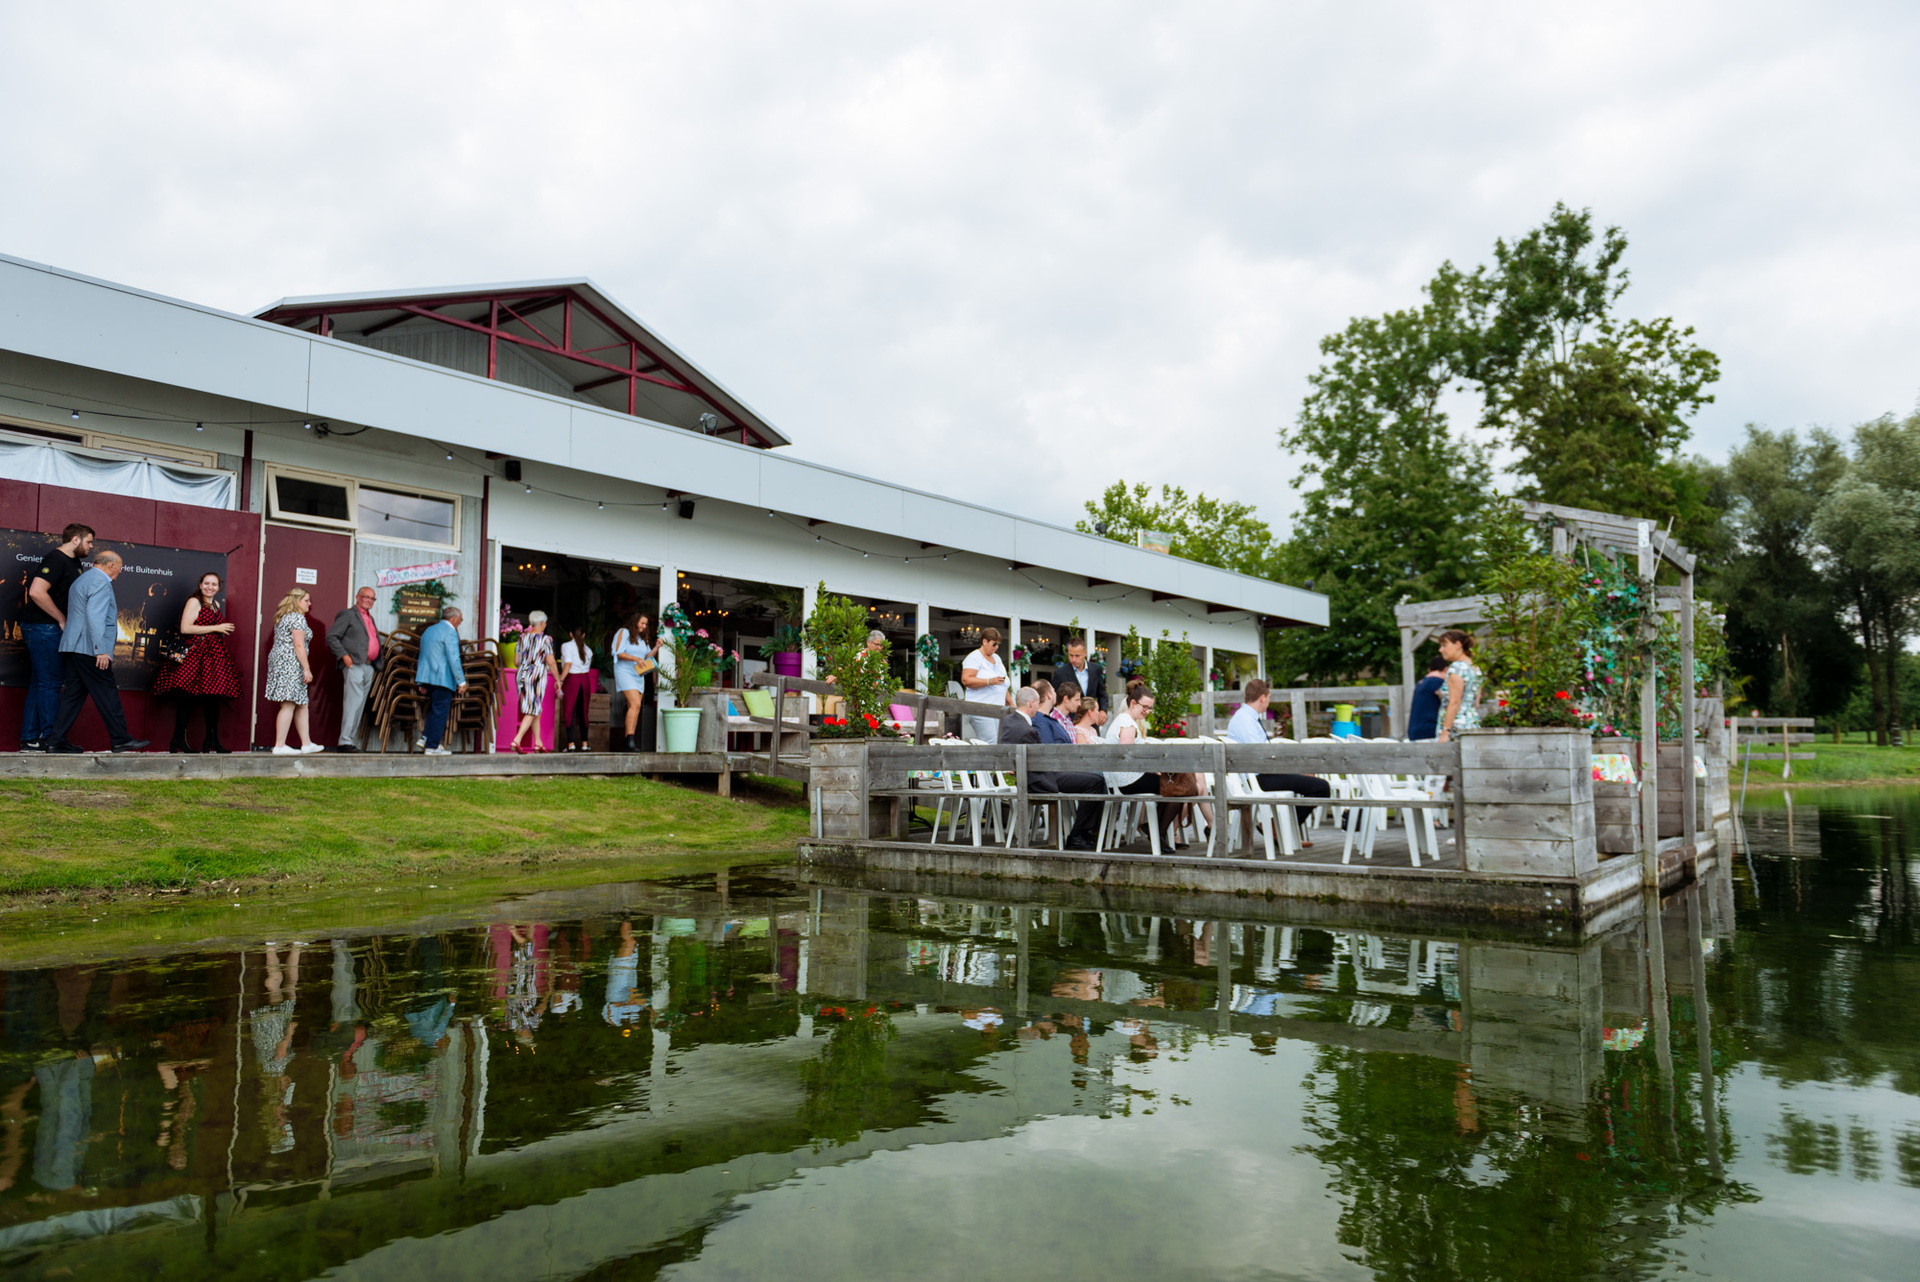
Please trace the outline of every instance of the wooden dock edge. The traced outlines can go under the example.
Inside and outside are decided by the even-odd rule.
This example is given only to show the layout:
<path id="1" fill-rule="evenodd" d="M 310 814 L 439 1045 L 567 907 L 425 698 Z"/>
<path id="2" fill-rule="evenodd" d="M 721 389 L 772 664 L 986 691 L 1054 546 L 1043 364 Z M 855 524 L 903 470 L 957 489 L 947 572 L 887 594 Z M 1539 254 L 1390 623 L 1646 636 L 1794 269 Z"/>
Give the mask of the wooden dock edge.
<path id="1" fill-rule="evenodd" d="M 891 878 L 895 873 L 941 880 L 948 893 L 965 895 L 964 883 L 1059 883 L 1146 894 L 1178 894 L 1193 904 L 1185 912 L 1205 916 L 1199 904 L 1215 899 L 1317 902 L 1349 909 L 1363 907 L 1430 922 L 1437 916 L 1488 921 L 1527 921 L 1588 928 L 1617 906 L 1639 902 L 1641 879 L 1639 860 L 1615 857 L 1580 879 L 1462 872 L 1454 869 L 1362 868 L 1332 864 L 1270 863 L 1266 861 L 1105 853 L 1098 855 L 1035 849 L 998 849 L 873 840 L 808 838 L 799 845 L 802 877 L 826 877 L 848 886 L 847 876 Z M 1688 859 L 1674 841 L 1663 843 L 1660 866 L 1663 891 L 1691 880 L 1698 864 L 1711 857 L 1712 845 L 1704 842 Z"/>

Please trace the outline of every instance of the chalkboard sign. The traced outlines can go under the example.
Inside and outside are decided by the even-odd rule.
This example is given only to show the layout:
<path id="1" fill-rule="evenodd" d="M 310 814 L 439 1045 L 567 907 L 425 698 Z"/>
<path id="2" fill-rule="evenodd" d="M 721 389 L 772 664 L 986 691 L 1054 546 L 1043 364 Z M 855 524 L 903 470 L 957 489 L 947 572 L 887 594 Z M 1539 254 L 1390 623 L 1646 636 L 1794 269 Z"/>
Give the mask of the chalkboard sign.
<path id="1" fill-rule="evenodd" d="M 396 593 L 396 610 L 399 627 L 419 631 L 437 621 L 442 607 L 440 598 L 432 593 L 402 589 Z"/>

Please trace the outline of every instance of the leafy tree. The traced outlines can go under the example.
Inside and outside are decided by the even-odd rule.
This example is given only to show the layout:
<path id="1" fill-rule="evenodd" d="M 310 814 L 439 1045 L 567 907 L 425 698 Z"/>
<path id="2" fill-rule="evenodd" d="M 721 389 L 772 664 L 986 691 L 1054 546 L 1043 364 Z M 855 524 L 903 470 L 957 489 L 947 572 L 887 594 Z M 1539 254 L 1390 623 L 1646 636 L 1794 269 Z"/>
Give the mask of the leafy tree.
<path id="1" fill-rule="evenodd" d="M 1723 507 L 1726 549 L 1717 563 L 1706 566 L 1700 595 L 1724 605 L 1729 658 L 1752 706 L 1774 715 L 1836 716 L 1845 708 L 1860 673 L 1860 651 L 1840 617 L 1845 605 L 1834 582 L 1815 565 L 1814 516 L 1822 500 L 1846 470 L 1847 460 L 1840 441 L 1818 428 L 1803 439 L 1793 431 L 1773 432 L 1749 425 L 1745 439 L 1713 475 L 1716 506 Z"/>
<path id="2" fill-rule="evenodd" d="M 1333 625 L 1322 634 L 1284 634 L 1272 643 L 1271 671 L 1327 679 L 1398 670 L 1398 641 L 1391 611 L 1400 600 L 1460 596 L 1477 576 L 1478 549 L 1469 533 L 1493 492 L 1488 448 L 1453 433 L 1443 406 L 1454 396 L 1479 397 L 1478 426 L 1489 442 L 1517 449 L 1524 496 L 1674 522 L 1680 539 L 1708 551 L 1716 528 L 1709 473 L 1677 452 L 1688 438 L 1687 416 L 1711 399 L 1705 389 L 1717 378 L 1718 361 L 1670 319 L 1634 320 L 1614 314 L 1627 283 L 1624 235 L 1615 227 L 1596 234 L 1591 213 L 1557 204 L 1545 224 L 1512 242 L 1496 241 L 1493 265 L 1467 271 L 1442 263 L 1416 307 L 1353 321 L 1320 344 L 1324 359 L 1294 424 L 1280 430 L 1280 442 L 1300 463 L 1292 483 L 1303 492 L 1302 512 L 1277 565 L 1329 595 Z"/>
<path id="3" fill-rule="evenodd" d="M 1899 422 L 1888 416 L 1860 426 L 1855 432 L 1855 456 L 1847 470 L 1820 502 L 1813 519 L 1813 531 L 1821 546 L 1828 571 L 1840 584 L 1865 653 L 1876 741 L 1885 746 L 1903 720 L 1898 659 L 1913 632 L 1920 603 L 1920 411 Z"/>
<path id="4" fill-rule="evenodd" d="M 1271 634 L 1270 669 L 1287 682 L 1299 674 L 1318 681 L 1398 670 L 1399 642 L 1392 609 L 1399 601 L 1460 596 L 1474 579 L 1475 549 L 1470 535 L 1493 491 L 1487 451 L 1451 433 L 1442 401 L 1458 386 L 1461 351 L 1468 344 L 1463 292 L 1466 281 L 1450 264 L 1443 264 L 1419 307 L 1352 321 L 1343 331 L 1322 340 L 1323 365 L 1309 379 L 1310 391 L 1294 424 L 1281 430 L 1280 441 L 1298 460 L 1292 484 L 1302 491 L 1302 506 L 1289 547 L 1278 560 L 1294 582 L 1307 582 L 1330 598 L 1331 627 Z"/>
<path id="5" fill-rule="evenodd" d="M 1123 655 L 1139 662 L 1138 675 L 1155 697 L 1155 707 L 1149 715 L 1147 733 L 1155 737 L 1179 737 L 1185 734 L 1185 720 L 1190 715 L 1192 698 L 1204 687 L 1204 676 L 1194 656 L 1192 643 L 1185 632 L 1176 642 L 1167 630 L 1162 630 L 1160 640 L 1153 642 L 1141 637 L 1136 628 L 1130 628 L 1124 643 Z"/>
<path id="6" fill-rule="evenodd" d="M 1076 529 L 1133 545 L 1141 531 L 1163 531 L 1172 534 L 1169 554 L 1209 565 L 1269 578 L 1276 543 L 1270 530 L 1249 504 L 1211 499 L 1200 492 L 1189 497 L 1182 487 L 1162 485 L 1157 499 L 1148 484 L 1116 481 L 1095 501 L 1084 503 L 1087 518 L 1076 523 Z"/>
<path id="7" fill-rule="evenodd" d="M 1584 728 L 1593 718 L 1581 710 L 1578 701 L 1586 685 L 1590 633 L 1596 619 L 1581 567 L 1541 548 L 1537 533 L 1510 510 L 1489 520 L 1486 542 L 1489 562 L 1485 581 L 1491 637 L 1485 667 L 1490 690 L 1500 693 L 1501 705 L 1485 724 L 1525 727 L 1562 726 Z"/>
<path id="8" fill-rule="evenodd" d="M 827 591 L 824 582 L 819 585 L 813 614 L 807 620 L 804 630 L 807 647 L 814 651 L 821 678 L 834 681 L 844 693 L 852 719 L 882 716 L 895 686 L 884 655 L 867 651 L 864 645 L 869 628 L 867 607 Z"/>
<path id="9" fill-rule="evenodd" d="M 1483 427 L 1521 452 L 1515 469 L 1528 478 L 1521 495 L 1555 503 L 1673 521 L 1680 540 L 1697 548 L 1714 528 L 1706 478 L 1698 465 L 1677 455 L 1690 433 L 1686 417 L 1714 399 L 1705 389 L 1718 378 L 1718 357 L 1690 341 L 1694 331 L 1665 317 L 1649 321 L 1619 318 L 1613 312 L 1630 281 L 1622 262 L 1628 242 L 1617 226 L 1596 234 L 1591 212 L 1557 204 L 1547 222 L 1511 243 L 1496 241 L 1494 270 L 1478 272 L 1466 285 L 1473 319 L 1463 345 L 1463 365 L 1484 399 Z"/>

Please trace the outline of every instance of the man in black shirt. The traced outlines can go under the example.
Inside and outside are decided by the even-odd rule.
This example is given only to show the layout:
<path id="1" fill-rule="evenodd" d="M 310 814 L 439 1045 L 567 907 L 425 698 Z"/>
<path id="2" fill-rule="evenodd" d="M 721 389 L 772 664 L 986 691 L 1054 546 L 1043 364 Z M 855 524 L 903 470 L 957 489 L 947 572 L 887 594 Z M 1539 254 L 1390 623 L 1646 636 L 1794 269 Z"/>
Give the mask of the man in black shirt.
<path id="1" fill-rule="evenodd" d="M 29 656 L 31 671 L 20 738 L 22 751 L 43 751 L 56 717 L 65 666 L 58 649 L 67 618 L 68 595 L 73 582 L 85 569 L 84 561 L 91 555 L 96 532 L 84 523 L 66 525 L 60 545 L 46 552 L 39 567 L 31 576 L 20 617 L 21 629 Z"/>

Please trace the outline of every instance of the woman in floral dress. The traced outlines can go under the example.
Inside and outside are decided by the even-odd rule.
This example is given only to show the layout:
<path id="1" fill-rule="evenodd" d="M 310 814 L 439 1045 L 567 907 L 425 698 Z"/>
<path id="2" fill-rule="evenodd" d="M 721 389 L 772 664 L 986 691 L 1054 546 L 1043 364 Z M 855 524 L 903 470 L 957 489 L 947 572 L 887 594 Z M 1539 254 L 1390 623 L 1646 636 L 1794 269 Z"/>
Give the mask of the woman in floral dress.
<path id="1" fill-rule="evenodd" d="M 291 755 L 321 752 L 323 747 L 312 740 L 309 723 L 308 688 L 314 679 L 310 661 L 312 630 L 305 617 L 312 598 L 306 589 L 296 586 L 285 595 L 276 609 L 272 643 L 268 658 L 264 696 L 269 702 L 277 702 L 274 754 Z M 297 749 L 288 745 L 289 726 L 297 728 L 303 745 Z"/>
<path id="2" fill-rule="evenodd" d="M 528 615 L 528 630 L 522 633 L 518 647 L 516 667 L 519 696 L 520 722 L 511 744 L 511 749 L 517 753 L 548 751 L 542 744 L 539 724 L 550 679 L 557 683 L 559 675 L 554 656 L 552 638 L 546 634 L 548 615 L 536 609 Z M 522 746 L 522 740 L 531 730 L 533 743 L 531 749 Z"/>
<path id="3" fill-rule="evenodd" d="M 178 628 L 188 643 L 184 655 L 163 665 L 151 692 L 156 696 L 172 696 L 176 701 L 175 727 L 169 751 L 188 753 L 187 726 L 192 709 L 198 704 L 204 725 L 201 753 L 228 753 L 219 738 L 219 720 L 226 703 L 241 696 L 240 680 L 228 639 L 234 630 L 217 601 L 224 587 L 220 575 L 211 571 L 201 576 L 195 596 L 185 604 Z"/>
<path id="4" fill-rule="evenodd" d="M 1444 705 L 1439 724 L 1438 742 L 1447 742 L 1454 732 L 1478 727 L 1480 723 L 1478 709 L 1484 676 L 1471 657 L 1474 639 L 1470 633 L 1456 629 L 1443 632 L 1439 642 L 1440 654 L 1449 664 L 1445 674 Z"/>

